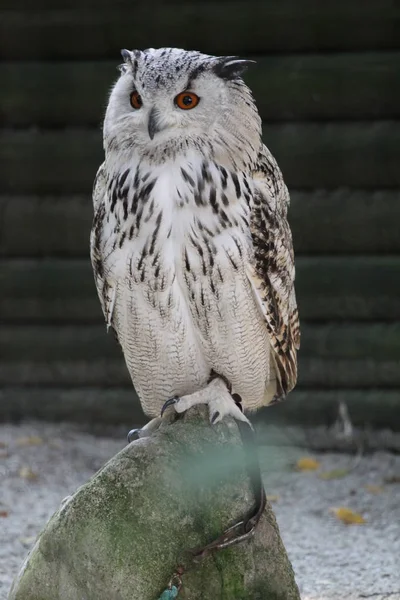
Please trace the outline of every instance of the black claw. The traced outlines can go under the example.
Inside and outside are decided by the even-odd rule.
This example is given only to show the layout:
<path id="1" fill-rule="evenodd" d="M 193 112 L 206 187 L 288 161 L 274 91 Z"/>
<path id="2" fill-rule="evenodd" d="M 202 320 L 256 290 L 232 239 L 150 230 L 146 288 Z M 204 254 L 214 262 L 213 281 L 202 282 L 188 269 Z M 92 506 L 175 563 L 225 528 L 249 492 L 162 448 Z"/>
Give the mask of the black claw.
<path id="1" fill-rule="evenodd" d="M 128 443 L 130 443 L 140 438 L 140 429 L 133 429 L 129 431 L 127 437 Z"/>
<path id="2" fill-rule="evenodd" d="M 234 394 L 231 394 L 232 398 L 233 399 L 235 403 L 241 411 L 242 412 L 243 412 L 242 403 L 242 399 L 240 395 L 236 393 L 232 393 Z"/>
<path id="3" fill-rule="evenodd" d="M 211 423 L 214 424 L 216 420 L 220 415 L 220 412 L 218 411 L 216 411 L 213 415 L 211 419 Z"/>
<path id="4" fill-rule="evenodd" d="M 179 397 L 178 396 L 174 396 L 174 397 L 167 400 L 164 404 L 161 410 L 161 418 L 167 408 L 174 405 L 179 401 Z"/>

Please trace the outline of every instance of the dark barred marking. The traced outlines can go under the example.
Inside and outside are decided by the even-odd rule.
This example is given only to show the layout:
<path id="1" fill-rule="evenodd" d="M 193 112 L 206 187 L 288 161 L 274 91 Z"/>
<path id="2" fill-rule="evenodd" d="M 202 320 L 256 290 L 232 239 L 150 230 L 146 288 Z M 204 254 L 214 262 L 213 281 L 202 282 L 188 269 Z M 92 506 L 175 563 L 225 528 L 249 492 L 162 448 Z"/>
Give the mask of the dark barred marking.
<path id="1" fill-rule="evenodd" d="M 138 188 L 140 179 L 140 165 L 138 165 L 136 169 L 134 180 L 133 184 L 135 188 Z"/>
<path id="2" fill-rule="evenodd" d="M 201 286 L 200 297 L 202 306 L 205 307 L 205 298 L 203 286 Z"/>
<path id="3" fill-rule="evenodd" d="M 112 212 L 114 211 L 117 200 L 117 195 L 116 186 L 114 185 L 112 193 L 112 200 L 110 210 Z"/>
<path id="4" fill-rule="evenodd" d="M 205 190 L 205 185 L 206 183 L 204 179 L 198 174 L 197 179 L 197 188 L 200 194 Z"/>
<path id="5" fill-rule="evenodd" d="M 213 181 L 210 173 L 208 170 L 208 165 L 207 161 L 203 161 L 201 169 L 201 173 L 204 180 L 204 181 L 209 182 Z"/>
<path id="6" fill-rule="evenodd" d="M 157 181 L 157 179 L 153 179 L 153 180 L 143 187 L 141 191 L 139 193 L 140 199 L 144 202 L 146 202 L 149 198 L 150 194 L 152 191 Z"/>
<path id="7" fill-rule="evenodd" d="M 193 188 L 195 185 L 195 183 L 193 179 L 182 166 L 181 169 L 180 168 L 183 177 L 186 182 L 188 182 Z"/>
<path id="8" fill-rule="evenodd" d="M 229 218 L 225 211 L 222 208 L 220 212 L 220 217 L 221 217 L 223 221 L 228 222 L 229 220 Z"/>
<path id="9" fill-rule="evenodd" d="M 242 257 L 242 249 L 240 244 L 236 238 L 236 237 L 232 235 L 231 237 L 235 244 L 238 249 L 239 255 L 241 259 Z"/>
<path id="10" fill-rule="evenodd" d="M 221 178 L 222 188 L 225 189 L 226 189 L 227 185 L 227 180 L 228 176 L 227 172 L 225 168 L 221 166 L 220 168 Z"/>
<path id="11" fill-rule="evenodd" d="M 119 186 L 121 189 L 126 180 L 128 175 L 130 172 L 130 168 L 127 168 L 121 176 L 120 175 L 119 182 Z"/>
<path id="12" fill-rule="evenodd" d="M 214 213 L 218 215 L 219 209 L 216 197 L 216 189 L 213 187 L 211 187 L 210 190 L 209 201 Z"/>
<path id="13" fill-rule="evenodd" d="M 126 232 L 124 231 L 121 236 L 119 243 L 119 248 L 122 248 L 124 242 L 126 237 Z"/>
<path id="14" fill-rule="evenodd" d="M 204 256 L 204 251 L 200 244 L 196 241 L 192 235 L 190 235 L 189 238 L 193 245 L 196 249 L 201 258 L 203 275 L 207 275 L 207 268 Z"/>
<path id="15" fill-rule="evenodd" d="M 231 173 L 231 177 L 234 184 L 237 198 L 239 199 L 241 195 L 241 190 L 239 181 L 237 176 L 236 173 L 232 172 Z"/>
<path id="16" fill-rule="evenodd" d="M 209 262 L 209 263 L 211 270 L 214 266 L 215 261 L 214 260 L 214 254 L 216 254 L 216 250 L 215 246 L 211 247 L 209 240 L 207 238 L 203 238 L 205 244 L 208 252 Z"/>
<path id="17" fill-rule="evenodd" d="M 236 271 L 238 270 L 238 266 L 232 258 L 229 252 L 227 251 L 225 251 L 225 252 L 233 267 Z"/>
<path id="18" fill-rule="evenodd" d="M 184 251 L 185 257 L 185 266 L 187 271 L 190 272 L 191 270 L 189 259 L 187 252 L 187 251 L 186 247 Z"/>
<path id="19" fill-rule="evenodd" d="M 241 215 L 241 218 L 247 228 L 249 227 L 249 220 L 243 215 Z"/>
<path id="20" fill-rule="evenodd" d="M 130 212 L 135 215 L 138 207 L 139 200 L 139 196 L 138 191 L 135 191 L 134 195 L 133 196 L 131 210 Z"/>
<path id="21" fill-rule="evenodd" d="M 146 242 L 142 250 L 138 264 L 138 270 L 141 270 L 144 261 L 147 256 L 147 242 Z"/>
<path id="22" fill-rule="evenodd" d="M 223 191 L 221 194 L 221 199 L 224 206 L 228 206 L 229 202 L 229 201 L 225 193 Z"/>
<path id="23" fill-rule="evenodd" d="M 209 237 L 213 237 L 213 232 L 207 227 L 203 224 L 202 225 L 202 229 L 206 232 Z M 220 232 L 218 228 L 216 228 L 215 233 L 215 235 L 218 235 Z"/>
<path id="24" fill-rule="evenodd" d="M 251 194 L 251 190 L 246 176 L 244 176 L 243 179 L 244 184 L 248 193 Z"/>
<path id="25" fill-rule="evenodd" d="M 103 223 L 105 215 L 105 205 L 101 204 L 96 212 L 93 220 L 94 240 L 93 246 L 94 266 L 95 273 L 96 277 L 103 278 L 104 274 L 104 266 L 101 257 L 101 236 Z"/>
<path id="26" fill-rule="evenodd" d="M 195 191 L 194 196 L 195 202 L 197 206 L 205 206 L 206 204 L 206 203 L 203 198 L 200 190 L 196 190 L 198 191 Z"/>
<path id="27" fill-rule="evenodd" d="M 146 224 L 150 220 L 154 213 L 154 207 L 155 205 L 154 198 L 153 198 L 149 206 L 148 213 L 145 218 L 144 221 Z"/>
<path id="28" fill-rule="evenodd" d="M 162 213 L 161 211 L 157 217 L 156 224 L 156 226 L 152 235 L 151 242 L 150 250 L 149 251 L 149 255 L 153 255 L 157 238 L 159 232 L 162 219 Z"/>
<path id="29" fill-rule="evenodd" d="M 123 209 L 124 213 L 123 217 L 125 221 L 127 220 L 128 216 L 128 199 L 126 195 L 123 199 Z"/>
<path id="30" fill-rule="evenodd" d="M 142 217 L 143 213 L 143 206 L 141 206 L 138 211 L 136 218 L 136 229 L 139 230 Z"/>
<path id="31" fill-rule="evenodd" d="M 213 294 L 216 295 L 216 289 L 212 279 L 210 279 L 210 288 Z"/>

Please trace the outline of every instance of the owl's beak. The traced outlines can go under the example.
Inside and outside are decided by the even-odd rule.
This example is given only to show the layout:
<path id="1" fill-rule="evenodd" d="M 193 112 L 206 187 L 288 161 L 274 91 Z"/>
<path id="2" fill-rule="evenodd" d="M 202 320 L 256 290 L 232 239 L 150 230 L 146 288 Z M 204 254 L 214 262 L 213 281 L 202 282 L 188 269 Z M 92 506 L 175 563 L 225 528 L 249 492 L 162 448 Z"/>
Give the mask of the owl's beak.
<path id="1" fill-rule="evenodd" d="M 157 111 L 155 107 L 153 106 L 149 114 L 148 127 L 148 132 L 151 140 L 152 139 L 154 138 L 155 134 L 162 130 L 163 128 L 160 124 L 157 117 Z"/>

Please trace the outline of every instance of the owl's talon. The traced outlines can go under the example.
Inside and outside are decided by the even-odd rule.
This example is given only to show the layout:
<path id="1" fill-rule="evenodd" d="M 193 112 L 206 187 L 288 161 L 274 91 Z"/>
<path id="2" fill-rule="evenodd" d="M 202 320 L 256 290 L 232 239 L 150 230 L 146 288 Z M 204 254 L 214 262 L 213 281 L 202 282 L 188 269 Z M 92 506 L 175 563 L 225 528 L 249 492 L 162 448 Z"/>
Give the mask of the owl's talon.
<path id="1" fill-rule="evenodd" d="M 211 424 L 215 424 L 215 423 L 220 416 L 220 415 L 219 411 L 217 411 L 212 415 L 211 420 Z"/>
<path id="2" fill-rule="evenodd" d="M 145 438 L 150 436 L 157 431 L 163 421 L 161 417 L 156 417 L 151 420 L 145 425 L 141 428 L 135 429 L 130 430 L 127 436 L 128 444 L 139 439 Z"/>
<path id="3" fill-rule="evenodd" d="M 132 442 L 137 440 L 140 439 L 140 433 L 141 429 L 133 429 L 129 431 L 127 435 L 127 440 L 129 444 Z"/>
<path id="4" fill-rule="evenodd" d="M 175 405 L 179 402 L 179 398 L 178 396 L 174 396 L 166 401 L 163 406 L 161 410 L 161 417 L 163 416 L 165 412 L 170 406 L 174 406 Z"/>

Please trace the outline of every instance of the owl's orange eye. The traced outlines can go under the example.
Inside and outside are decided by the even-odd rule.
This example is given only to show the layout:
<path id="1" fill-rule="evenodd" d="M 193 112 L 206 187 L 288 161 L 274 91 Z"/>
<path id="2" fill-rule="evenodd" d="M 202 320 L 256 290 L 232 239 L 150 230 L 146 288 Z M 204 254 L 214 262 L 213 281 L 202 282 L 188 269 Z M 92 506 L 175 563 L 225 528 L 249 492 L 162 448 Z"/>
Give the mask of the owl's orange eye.
<path id="1" fill-rule="evenodd" d="M 175 103 L 180 109 L 187 110 L 191 109 L 197 106 L 200 100 L 200 99 L 195 93 L 186 91 L 179 94 L 175 97 Z"/>
<path id="2" fill-rule="evenodd" d="M 143 103 L 141 97 L 137 91 L 133 91 L 130 96 L 130 100 L 131 106 L 135 109 L 140 109 Z"/>

